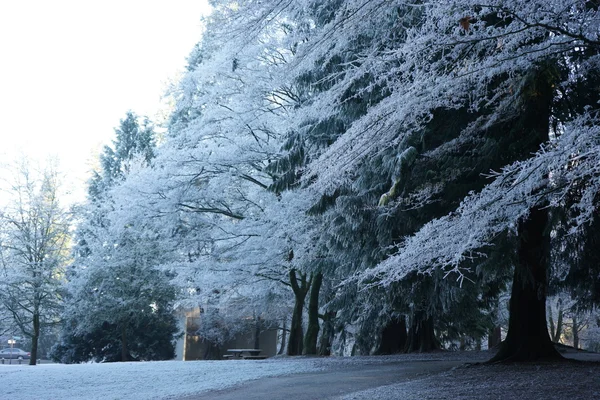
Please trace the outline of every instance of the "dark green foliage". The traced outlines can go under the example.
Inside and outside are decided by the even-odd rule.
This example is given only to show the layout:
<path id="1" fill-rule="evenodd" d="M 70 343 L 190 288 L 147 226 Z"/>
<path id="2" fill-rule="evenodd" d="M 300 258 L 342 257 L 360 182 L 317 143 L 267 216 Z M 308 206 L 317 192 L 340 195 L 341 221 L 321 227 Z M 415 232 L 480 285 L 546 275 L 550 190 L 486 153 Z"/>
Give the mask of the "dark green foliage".
<path id="1" fill-rule="evenodd" d="M 174 358 L 174 343 L 179 333 L 177 322 L 173 309 L 176 293 L 174 287 L 170 285 L 164 273 L 150 268 L 137 268 L 131 264 L 118 267 L 107 265 L 103 268 L 85 272 L 85 279 L 79 281 L 82 286 L 76 288 L 69 294 L 60 342 L 53 351 L 53 358 L 58 361 L 72 363 L 89 361 L 158 360 Z M 74 274 L 71 279 L 78 279 Z"/>
<path id="2" fill-rule="evenodd" d="M 88 184 L 88 193 L 91 200 L 98 199 L 102 194 L 106 190 L 117 182 L 121 181 L 130 170 L 132 162 L 137 159 L 148 165 L 155 154 L 155 136 L 154 129 L 148 118 L 143 118 L 141 125 L 138 117 L 134 112 L 128 111 L 124 119 L 120 120 L 120 124 L 119 128 L 115 129 L 116 138 L 113 142 L 113 146 L 105 146 L 100 157 L 100 170 L 93 171 L 93 175 Z"/>
<path id="3" fill-rule="evenodd" d="M 170 360 L 175 357 L 175 339 L 178 332 L 176 317 L 170 309 L 162 312 L 146 313 L 132 317 L 128 324 L 126 329 L 128 356 L 126 361 Z M 122 361 L 122 330 L 119 325 L 106 322 L 97 326 L 90 331 L 82 334 L 78 334 L 69 330 L 66 326 L 61 342 L 54 346 L 51 353 L 51 357 L 54 361 L 64 363 L 78 363 L 90 361 L 101 362 L 115 362 Z"/>

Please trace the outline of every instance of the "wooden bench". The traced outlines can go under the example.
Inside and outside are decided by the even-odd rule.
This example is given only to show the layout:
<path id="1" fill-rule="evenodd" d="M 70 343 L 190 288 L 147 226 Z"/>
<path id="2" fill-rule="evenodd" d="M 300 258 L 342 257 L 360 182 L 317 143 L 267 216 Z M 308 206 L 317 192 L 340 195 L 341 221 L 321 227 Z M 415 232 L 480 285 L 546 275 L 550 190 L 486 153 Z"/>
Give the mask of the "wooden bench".
<path id="1" fill-rule="evenodd" d="M 260 356 L 261 349 L 228 349 L 229 354 L 223 355 L 223 358 L 230 359 L 263 359 L 267 356 Z M 248 355 L 244 355 L 244 353 L 248 353 Z"/>

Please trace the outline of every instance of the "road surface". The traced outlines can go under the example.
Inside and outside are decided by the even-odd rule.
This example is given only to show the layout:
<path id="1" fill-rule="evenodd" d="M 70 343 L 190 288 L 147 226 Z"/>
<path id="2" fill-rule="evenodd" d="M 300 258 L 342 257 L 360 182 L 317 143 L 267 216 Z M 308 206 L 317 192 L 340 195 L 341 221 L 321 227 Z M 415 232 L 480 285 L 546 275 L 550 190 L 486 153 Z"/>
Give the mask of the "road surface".
<path id="1" fill-rule="evenodd" d="M 228 389 L 203 393 L 198 395 L 183 397 L 179 400 L 297 400 L 334 399 L 340 396 L 363 390 L 421 378 L 449 370 L 464 363 L 466 361 L 431 360 L 433 361 L 403 361 L 361 366 L 346 366 L 339 369 L 266 378 L 247 382 Z"/>

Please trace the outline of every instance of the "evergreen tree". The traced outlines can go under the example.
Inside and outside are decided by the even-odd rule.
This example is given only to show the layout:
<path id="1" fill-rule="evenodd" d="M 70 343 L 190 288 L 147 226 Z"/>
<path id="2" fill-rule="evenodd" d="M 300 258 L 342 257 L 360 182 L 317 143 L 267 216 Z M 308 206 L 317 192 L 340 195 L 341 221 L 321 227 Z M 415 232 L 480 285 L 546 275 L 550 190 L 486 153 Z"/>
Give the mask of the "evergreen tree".
<path id="1" fill-rule="evenodd" d="M 93 175 L 88 184 L 88 193 L 92 201 L 101 198 L 103 192 L 122 180 L 130 171 L 135 162 L 139 162 L 143 165 L 148 165 L 154 156 L 155 150 L 155 133 L 152 125 L 148 118 L 143 118 L 141 124 L 139 117 L 131 111 L 127 111 L 125 118 L 121 119 L 119 128 L 115 129 L 116 138 L 113 142 L 113 146 L 105 146 L 99 160 L 100 162 L 100 170 L 93 171 Z"/>
<path id="2" fill-rule="evenodd" d="M 522 360 L 557 356 L 546 332 L 545 299 L 551 265 L 564 284 L 591 302 L 598 301 L 587 286 L 574 280 L 594 272 L 583 260 L 589 257 L 595 230 L 585 225 L 596 219 L 598 187 L 598 95 L 594 89 L 598 76 L 597 1 L 580 2 L 567 9 L 557 1 L 493 1 L 485 6 L 473 1 L 449 1 L 407 5 L 400 1 L 375 0 L 279 2 L 219 0 L 207 24 L 207 33 L 190 57 L 188 71 L 176 93 L 177 104 L 166 140 L 152 166 L 130 174 L 114 193 L 110 213 L 126 209 L 134 216 L 112 218 L 120 225 L 155 233 L 166 252 L 158 263 L 169 267 L 182 287 L 194 287 L 205 296 L 216 288 L 224 304 L 234 298 L 228 288 L 242 291 L 264 279 L 292 287 L 296 303 L 289 350 L 315 352 L 319 310 L 327 326 L 354 325 L 359 352 L 367 353 L 383 346 L 373 333 L 401 331 L 404 318 L 407 331 L 406 348 L 420 351 L 435 348 L 444 340 L 478 339 L 491 325 L 490 315 L 501 292 L 510 286 L 512 299 L 509 335 L 495 360 Z M 110 182 L 130 170 L 128 154 L 116 146 L 105 153 L 102 182 Z M 565 248 L 579 260 L 571 267 L 557 256 Z M 302 316 L 308 295 L 308 334 L 303 337 Z M 253 299 L 267 299 L 271 287 L 265 284 Z M 321 279 L 325 293 L 320 297 L 317 284 Z M 331 332 L 322 347 L 330 348 Z"/>
<path id="3" fill-rule="evenodd" d="M 318 82 L 336 82 L 304 108 L 321 123 L 337 113 L 344 115 L 344 90 L 354 83 L 355 72 L 381 71 L 369 88 L 377 87 L 383 98 L 370 104 L 364 113 L 341 129 L 323 151 L 316 152 L 307 168 L 302 170 L 306 181 L 319 190 L 334 193 L 340 187 L 359 192 L 362 181 L 370 185 L 377 172 L 391 180 L 379 199 L 379 206 L 392 208 L 384 214 L 393 227 L 380 237 L 392 241 L 417 233 L 420 239 L 436 233 L 431 227 L 455 220 L 455 209 L 464 219 L 465 199 L 481 190 L 481 199 L 487 195 L 486 214 L 478 213 L 481 223 L 488 223 L 495 235 L 464 229 L 477 240 L 457 242 L 451 248 L 433 240 L 438 249 L 430 253 L 408 241 L 400 241 L 398 254 L 381 263 L 376 272 L 388 282 L 404 278 L 417 264 L 424 270 L 451 265 L 460 278 L 466 276 L 462 269 L 471 268 L 469 252 L 490 252 L 483 247 L 495 244 L 508 225 L 518 226 L 516 238 L 509 238 L 515 245 L 515 276 L 512 288 L 515 300 L 524 295 L 532 315 L 523 315 L 513 306 L 512 334 L 497 358 L 531 358 L 556 355 L 544 331 L 544 308 L 533 304 L 544 302 L 544 297 L 534 298 L 533 293 L 542 294 L 546 289 L 545 274 L 548 264 L 539 265 L 538 255 L 547 251 L 547 230 L 528 224 L 527 215 L 539 223 L 544 219 L 537 215 L 555 189 L 555 182 L 535 171 L 545 162 L 552 161 L 542 170 L 556 173 L 569 163 L 566 152 L 572 142 L 560 130 L 575 118 L 576 122 L 570 129 L 594 141 L 594 135 L 585 125 L 595 126 L 593 114 L 582 110 L 578 121 L 573 106 L 569 115 L 560 111 L 568 101 L 570 90 L 581 79 L 567 73 L 571 60 L 577 59 L 584 76 L 594 75 L 596 39 L 592 30 L 580 35 L 578 29 L 597 16 L 597 7 L 591 2 L 556 15 L 556 20 L 549 21 L 542 9 L 552 10 L 549 4 L 516 2 L 485 6 L 454 2 L 428 4 L 411 14 L 400 7 L 401 15 L 409 17 L 411 29 L 401 34 L 402 39 L 388 48 L 389 38 L 380 35 L 358 58 Z M 298 49 L 307 71 L 317 59 L 325 66 L 336 57 L 336 50 L 358 38 L 363 39 L 379 32 L 368 13 L 379 16 L 378 10 L 389 9 L 387 2 L 355 2 L 330 8 L 329 22 Z M 528 178 L 517 182 L 522 190 L 506 195 L 511 173 Z M 596 180 L 577 165 L 577 173 L 565 178 L 570 182 Z M 497 185 L 488 185 L 481 173 L 506 168 L 496 181 Z M 530 333 L 517 331 L 522 321 L 531 321 Z M 389 161 L 397 160 L 377 169 L 377 161 L 387 153 Z M 534 333 L 544 338 L 536 345 L 526 341 Z M 355 239 L 348 233 L 337 236 L 345 241 Z M 562 57 L 547 49 L 558 45 Z M 489 209 L 498 210 L 497 203 L 506 206 L 498 215 Z M 542 146 L 546 146 L 534 159 L 529 156 Z M 521 205 L 507 208 L 505 201 L 514 201 Z M 546 191 L 538 186 L 542 182 L 551 182 Z M 584 163 L 592 161 L 582 147 Z M 535 280 L 523 282 L 523 276 L 534 276 Z M 349 219 L 350 212 L 341 212 L 341 218 Z M 344 226 L 343 220 L 333 218 L 339 225 Z M 549 148 L 558 150 L 549 157 Z M 430 221 L 445 221 L 431 226 Z M 381 249 L 384 241 L 373 247 Z M 374 167 L 374 173 L 364 173 Z"/>
<path id="4" fill-rule="evenodd" d="M 178 333 L 177 322 L 174 315 L 175 289 L 169 282 L 169 277 L 156 267 L 164 260 L 167 249 L 160 245 L 156 233 L 124 199 L 121 189 L 123 182 L 133 171 L 136 163 L 148 166 L 154 156 L 154 133 L 148 119 L 141 127 L 135 114 L 128 112 L 126 118 L 122 120 L 112 147 L 106 147 L 101 157 L 101 171 L 96 172 L 89 184 L 89 202 L 79 209 L 79 221 L 76 233 L 75 260 L 68 274 L 68 295 L 60 344 L 53 350 L 53 357 L 64 362 L 81 362 L 93 359 L 97 361 L 117 361 L 159 359 L 169 359 L 174 357 L 174 339 Z"/>

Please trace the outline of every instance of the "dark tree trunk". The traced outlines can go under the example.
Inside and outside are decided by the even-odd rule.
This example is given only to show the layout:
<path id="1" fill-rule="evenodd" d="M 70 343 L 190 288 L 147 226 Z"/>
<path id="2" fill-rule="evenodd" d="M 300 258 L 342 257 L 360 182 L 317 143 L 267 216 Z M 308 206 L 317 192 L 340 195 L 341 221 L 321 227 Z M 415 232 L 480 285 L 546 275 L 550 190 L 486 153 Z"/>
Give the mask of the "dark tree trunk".
<path id="1" fill-rule="evenodd" d="M 337 313 L 332 311 L 328 311 L 322 316 L 323 322 L 321 336 L 319 344 L 318 355 L 323 356 L 331 356 L 331 349 L 334 336 L 334 320 Z"/>
<path id="2" fill-rule="evenodd" d="M 549 222 L 549 210 L 542 205 L 533 207 L 528 217 L 519 221 L 518 232 L 519 243 L 509 306 L 509 325 L 506 339 L 501 344 L 499 351 L 489 362 L 508 361 L 529 361 L 543 359 L 558 359 L 563 358 L 555 348 L 548 332 L 546 314 L 546 295 L 550 238 L 548 226 Z M 547 64 L 542 64 L 531 75 L 526 83 L 529 89 L 522 92 L 523 107 L 512 129 L 519 137 L 524 139 L 524 146 L 534 151 L 543 143 L 549 139 L 551 107 L 554 94 L 553 83 L 555 79 L 553 74 L 554 66 L 552 60 Z"/>
<path id="3" fill-rule="evenodd" d="M 295 269 L 291 269 L 289 275 L 291 284 L 295 298 L 295 303 L 292 316 L 291 327 L 288 345 L 288 355 L 292 356 L 297 355 L 301 355 L 303 350 L 303 338 L 302 317 L 305 300 L 308 291 L 310 287 L 310 280 L 307 280 L 306 274 L 299 273 L 300 281 L 299 284 Z"/>
<path id="4" fill-rule="evenodd" d="M 221 350 L 221 346 L 212 342 L 206 341 L 206 345 L 202 358 L 205 360 L 218 360 L 222 359 L 222 355 L 223 353 Z"/>
<path id="5" fill-rule="evenodd" d="M 308 308 L 308 321 L 307 330 L 304 339 L 304 343 L 303 354 L 308 355 L 317 355 L 317 344 L 319 329 L 319 315 L 318 311 L 319 303 L 319 293 L 321 288 L 323 276 L 321 272 L 319 272 L 313 278 L 310 292 Z"/>
<path id="6" fill-rule="evenodd" d="M 503 341 L 497 354 L 489 362 L 510 361 L 531 361 L 543 359 L 558 359 L 563 358 L 555 348 L 548 333 L 546 318 L 547 259 L 549 236 L 546 230 L 548 219 L 548 209 L 535 207 L 531 211 L 529 217 L 519 223 L 519 238 L 518 261 L 515 267 L 514 276 L 509 307 L 509 325 L 506 340 Z"/>
<path id="7" fill-rule="evenodd" d="M 547 314 L 548 322 L 550 326 L 550 336 L 552 341 L 554 342 L 555 333 L 556 331 L 554 321 L 553 319 L 551 307 L 548 307 L 547 310 Z"/>
<path id="8" fill-rule="evenodd" d="M 556 329 L 553 339 L 552 337 L 552 341 L 556 343 L 560 342 L 561 334 L 562 336 L 563 322 L 563 310 L 562 305 L 561 303 L 559 310 L 558 317 L 556 325 Z"/>
<path id="9" fill-rule="evenodd" d="M 552 317 L 552 311 L 550 307 L 547 308 L 548 312 L 547 317 L 548 315 L 548 319 L 550 326 L 550 336 L 552 341 L 559 344 L 562 333 L 563 321 L 563 310 L 562 301 L 560 298 L 557 303 L 558 309 L 558 314 L 557 318 L 556 325 L 555 324 Z"/>
<path id="10" fill-rule="evenodd" d="M 501 327 L 499 326 L 495 326 L 495 327 L 491 329 L 488 335 L 488 348 L 490 349 L 494 348 L 500 344 L 501 342 Z"/>
<path id="11" fill-rule="evenodd" d="M 380 355 L 387 354 L 394 354 L 404 352 L 407 340 L 407 334 L 406 319 L 404 315 L 401 316 L 393 319 L 387 323 L 382 332 L 381 341 L 376 353 Z"/>
<path id="12" fill-rule="evenodd" d="M 573 314 L 572 320 L 573 330 L 573 346 L 575 349 L 579 349 L 579 332 L 581 328 L 580 327 L 578 321 L 577 314 Z"/>
<path id="13" fill-rule="evenodd" d="M 261 321 L 260 317 L 256 317 L 255 319 L 255 323 L 254 342 L 254 348 L 259 350 L 260 346 L 260 341 L 261 325 Z"/>
<path id="14" fill-rule="evenodd" d="M 36 365 L 38 357 L 38 347 L 40 332 L 40 316 L 36 309 L 33 315 L 33 334 L 31 337 L 32 343 L 31 348 L 29 365 Z"/>
<path id="15" fill-rule="evenodd" d="M 121 361 L 125 362 L 129 360 L 127 346 L 127 339 L 126 328 L 124 325 L 121 330 Z"/>
<path id="16" fill-rule="evenodd" d="M 284 353 L 286 347 L 287 333 L 287 329 L 286 325 L 287 319 L 284 318 L 283 321 L 282 331 L 281 338 L 281 343 L 280 348 L 277 354 L 281 355 L 282 354 Z"/>
<path id="17" fill-rule="evenodd" d="M 426 316 L 424 312 L 417 312 L 413 314 L 410 328 L 408 334 L 405 350 L 406 353 L 421 352 L 428 352 L 435 351 L 440 349 L 440 344 L 435 336 L 433 320 L 431 317 Z"/>

